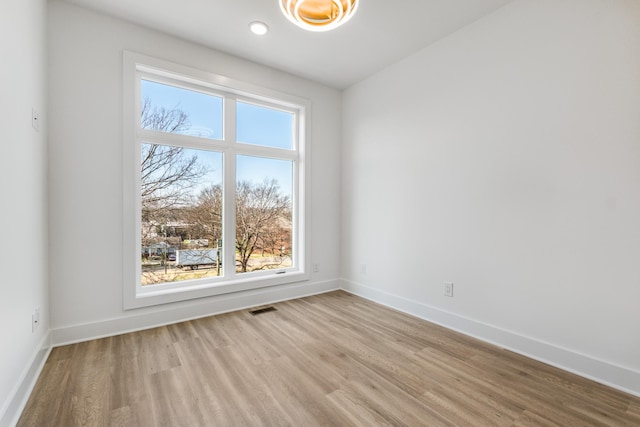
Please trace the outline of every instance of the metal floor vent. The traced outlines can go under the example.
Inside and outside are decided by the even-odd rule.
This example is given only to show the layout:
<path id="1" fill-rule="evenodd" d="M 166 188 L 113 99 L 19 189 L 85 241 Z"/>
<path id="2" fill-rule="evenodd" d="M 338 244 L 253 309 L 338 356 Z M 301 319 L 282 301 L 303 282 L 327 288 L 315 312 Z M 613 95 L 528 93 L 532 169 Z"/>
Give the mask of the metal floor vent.
<path id="1" fill-rule="evenodd" d="M 255 316 L 261 314 L 274 311 L 278 311 L 277 310 L 275 307 L 271 306 L 267 307 L 266 307 L 250 310 L 249 311 L 250 314 Z"/>

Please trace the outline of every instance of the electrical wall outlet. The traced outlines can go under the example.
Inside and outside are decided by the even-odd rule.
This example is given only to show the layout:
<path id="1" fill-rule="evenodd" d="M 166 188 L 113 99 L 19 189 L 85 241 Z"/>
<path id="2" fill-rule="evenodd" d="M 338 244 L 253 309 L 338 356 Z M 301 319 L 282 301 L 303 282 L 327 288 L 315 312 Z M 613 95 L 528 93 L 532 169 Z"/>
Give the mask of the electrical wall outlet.
<path id="1" fill-rule="evenodd" d="M 32 108 L 32 126 L 34 130 L 39 131 L 40 129 L 40 115 L 38 111 L 34 108 Z"/>
<path id="2" fill-rule="evenodd" d="M 361 268 L 360 271 L 362 275 L 366 275 L 366 271 L 367 269 L 366 264 L 361 264 Z"/>
<path id="3" fill-rule="evenodd" d="M 447 297 L 453 297 L 453 283 L 451 282 L 445 282 L 444 285 L 444 295 Z"/>
<path id="4" fill-rule="evenodd" d="M 37 307 L 32 314 L 32 333 L 36 331 L 40 324 L 40 307 Z"/>
<path id="5" fill-rule="evenodd" d="M 314 273 L 318 273 L 320 270 L 319 264 L 318 263 L 314 263 L 313 266 L 313 271 Z"/>

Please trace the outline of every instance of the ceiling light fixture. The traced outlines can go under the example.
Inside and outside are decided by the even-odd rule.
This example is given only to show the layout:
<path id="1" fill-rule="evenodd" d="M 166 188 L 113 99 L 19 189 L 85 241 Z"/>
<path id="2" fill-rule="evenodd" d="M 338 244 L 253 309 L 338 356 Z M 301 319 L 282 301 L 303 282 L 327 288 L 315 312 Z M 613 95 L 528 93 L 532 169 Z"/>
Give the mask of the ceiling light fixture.
<path id="1" fill-rule="evenodd" d="M 257 35 L 262 35 L 266 34 L 269 30 L 269 28 L 265 23 L 258 21 L 254 21 L 249 24 L 249 27 L 252 32 Z"/>
<path id="2" fill-rule="evenodd" d="M 319 32 L 331 30 L 347 22 L 353 15 L 356 11 L 359 1 L 357 0 L 279 0 L 281 9 L 284 15 L 292 22 L 298 26 L 306 30 Z"/>

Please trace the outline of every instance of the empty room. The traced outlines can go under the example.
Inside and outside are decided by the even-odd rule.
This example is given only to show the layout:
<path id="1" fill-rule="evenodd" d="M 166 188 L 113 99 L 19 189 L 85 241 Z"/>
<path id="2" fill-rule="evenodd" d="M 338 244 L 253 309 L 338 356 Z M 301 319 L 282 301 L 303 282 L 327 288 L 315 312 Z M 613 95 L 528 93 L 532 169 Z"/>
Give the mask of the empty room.
<path id="1" fill-rule="evenodd" d="M 0 9 L 0 110 L 2 226 L 0 301 L 0 426 L 640 426 L 640 0 L 4 0 Z"/>

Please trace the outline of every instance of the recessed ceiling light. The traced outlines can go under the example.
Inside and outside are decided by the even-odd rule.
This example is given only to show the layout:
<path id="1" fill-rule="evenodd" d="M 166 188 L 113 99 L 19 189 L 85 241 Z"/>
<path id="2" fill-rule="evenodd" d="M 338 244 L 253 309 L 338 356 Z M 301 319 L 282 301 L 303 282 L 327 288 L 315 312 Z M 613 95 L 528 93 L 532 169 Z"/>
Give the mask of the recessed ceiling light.
<path id="1" fill-rule="evenodd" d="M 266 34 L 269 30 L 269 28 L 265 23 L 258 21 L 254 21 L 249 24 L 249 27 L 252 32 L 257 35 L 262 35 Z"/>

